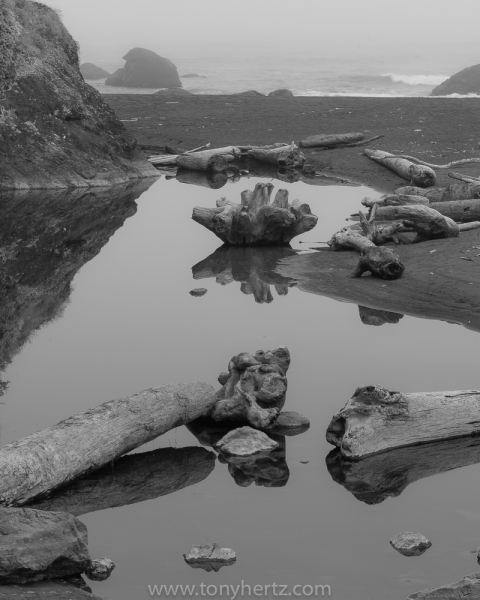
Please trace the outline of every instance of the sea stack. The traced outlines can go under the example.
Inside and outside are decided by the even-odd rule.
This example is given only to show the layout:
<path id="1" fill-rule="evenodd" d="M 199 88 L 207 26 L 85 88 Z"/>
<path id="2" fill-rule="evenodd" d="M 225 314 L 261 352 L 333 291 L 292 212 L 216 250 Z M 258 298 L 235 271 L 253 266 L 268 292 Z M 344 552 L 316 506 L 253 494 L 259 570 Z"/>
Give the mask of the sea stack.
<path id="1" fill-rule="evenodd" d="M 87 62 L 80 65 L 80 70 L 85 80 L 97 80 L 104 79 L 112 75 L 108 72 L 92 63 Z"/>
<path id="2" fill-rule="evenodd" d="M 431 92 L 430 96 L 441 96 L 453 94 L 480 94 L 480 64 L 463 69 L 463 70 L 455 74 L 438 86 Z"/>
<path id="3" fill-rule="evenodd" d="M 106 80 L 105 84 L 110 86 L 121 87 L 150 88 L 171 88 L 182 87 L 176 66 L 168 59 L 160 56 L 154 52 L 143 48 L 134 48 L 127 53 L 123 58 L 126 62 L 125 66 L 117 71 Z"/>
<path id="4" fill-rule="evenodd" d="M 116 183 L 121 184 L 140 177 L 157 176 L 157 172 L 136 149 L 136 142 L 96 90 L 85 82 L 79 69 L 78 46 L 62 23 L 57 13 L 50 7 L 28 0 L 4 0 L 0 5 L 0 140 L 0 189 L 34 189 L 108 186 Z"/>

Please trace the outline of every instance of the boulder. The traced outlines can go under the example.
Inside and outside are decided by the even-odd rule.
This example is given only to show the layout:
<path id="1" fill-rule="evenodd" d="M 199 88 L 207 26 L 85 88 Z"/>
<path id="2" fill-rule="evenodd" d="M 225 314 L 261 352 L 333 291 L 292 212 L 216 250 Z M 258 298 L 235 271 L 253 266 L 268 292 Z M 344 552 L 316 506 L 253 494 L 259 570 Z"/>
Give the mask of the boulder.
<path id="1" fill-rule="evenodd" d="M 0 6 L 0 150 L 0 190 L 11 189 L 97 187 L 124 183 L 140 177 L 158 177 L 157 171 L 136 148 L 136 142 L 127 131 L 97 90 L 85 82 L 79 67 L 78 46 L 62 23 L 57 13 L 46 5 L 28 0 L 23 1 L 3 0 Z"/>
<path id="2" fill-rule="evenodd" d="M 195 297 L 200 297 L 206 294 L 208 290 L 205 288 L 195 288 L 190 291 L 189 294 Z"/>
<path id="3" fill-rule="evenodd" d="M 200 546 L 193 546 L 188 553 L 184 555 L 184 560 L 193 568 L 201 568 L 208 572 L 214 571 L 218 572 L 221 567 L 233 564 L 236 560 L 236 554 L 231 548 L 220 548 L 219 544 L 213 543 L 215 544 Z"/>
<path id="4" fill-rule="evenodd" d="M 110 76 L 111 74 L 103 69 L 97 66 L 92 63 L 87 62 L 80 65 L 80 70 L 85 80 L 97 80 L 104 79 Z"/>
<path id="5" fill-rule="evenodd" d="M 434 88 L 430 95 L 433 96 L 441 96 L 453 94 L 480 94 L 480 64 L 466 68 L 455 74 L 438 86 Z"/>
<path id="6" fill-rule="evenodd" d="M 418 533 L 405 532 L 395 536 L 390 541 L 391 546 L 404 556 L 420 556 L 433 544 L 425 537 Z"/>
<path id="7" fill-rule="evenodd" d="M 64 512 L 47 512 L 26 508 L 0 508 L 0 584 L 20 584 L 32 581 L 69 577 L 80 574 L 86 570 L 91 562 L 87 546 L 88 535 L 86 526 L 74 516 Z"/>
<path id="8" fill-rule="evenodd" d="M 231 431 L 215 444 L 214 448 L 227 456 L 247 457 L 262 453 L 268 453 L 277 448 L 279 444 L 271 439 L 265 433 L 246 426 Z"/>
<path id="9" fill-rule="evenodd" d="M 292 411 L 281 411 L 275 422 L 265 430 L 268 432 L 286 436 L 292 436 L 300 434 L 308 430 L 310 426 L 310 422 L 307 418 L 296 412 Z"/>
<path id="10" fill-rule="evenodd" d="M 103 557 L 103 558 L 91 560 L 86 570 L 85 569 L 85 574 L 90 580 L 95 581 L 103 581 L 109 578 L 112 572 L 115 568 L 115 564 L 110 559 Z"/>
<path id="11" fill-rule="evenodd" d="M 126 62 L 125 66 L 117 71 L 106 80 L 105 84 L 109 86 L 120 87 L 151 88 L 181 88 L 182 84 L 178 75 L 177 69 L 173 63 L 168 59 L 160 56 L 154 52 L 143 48 L 134 48 L 127 53 L 123 58 Z"/>
<path id="12" fill-rule="evenodd" d="M 437 588 L 425 590 L 411 594 L 406 600 L 463 600 L 480 600 L 480 573 L 475 573 L 466 576 L 457 582 Z"/>
<path id="13" fill-rule="evenodd" d="M 271 92 L 267 95 L 268 97 L 283 98 L 294 97 L 294 93 L 287 89 L 278 89 Z"/>

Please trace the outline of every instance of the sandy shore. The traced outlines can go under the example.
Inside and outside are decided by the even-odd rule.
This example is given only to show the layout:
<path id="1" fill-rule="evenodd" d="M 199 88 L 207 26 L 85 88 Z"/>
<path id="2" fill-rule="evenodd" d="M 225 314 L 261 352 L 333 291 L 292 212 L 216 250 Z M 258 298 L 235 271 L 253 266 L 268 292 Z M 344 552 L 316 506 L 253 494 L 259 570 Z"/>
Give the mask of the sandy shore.
<path id="1" fill-rule="evenodd" d="M 298 141 L 307 136 L 320 133 L 363 132 L 367 137 L 386 135 L 369 146 L 395 153 L 407 153 L 437 164 L 441 164 L 467 157 L 480 156 L 479 141 L 480 99 L 406 98 L 357 98 L 297 97 L 285 99 L 195 95 L 171 99 L 158 95 L 112 95 L 103 96 L 141 145 L 160 146 L 171 145 L 189 149 L 210 142 L 213 147 L 235 144 L 257 144 Z M 363 156 L 361 147 L 323 151 L 304 151 L 308 159 L 314 163 L 317 170 L 336 176 L 342 176 L 382 191 L 391 191 L 405 182 L 397 176 Z M 438 171 L 438 185 L 443 186 L 451 182 L 445 171 Z M 463 173 L 477 175 L 480 170 L 477 164 L 461 168 Z"/>

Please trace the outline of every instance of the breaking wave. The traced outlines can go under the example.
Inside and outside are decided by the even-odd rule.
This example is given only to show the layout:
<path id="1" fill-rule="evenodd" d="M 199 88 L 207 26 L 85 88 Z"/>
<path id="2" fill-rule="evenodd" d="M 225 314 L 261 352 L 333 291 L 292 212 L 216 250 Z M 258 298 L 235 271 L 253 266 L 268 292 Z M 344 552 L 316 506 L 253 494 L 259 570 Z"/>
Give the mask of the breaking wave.
<path id="1" fill-rule="evenodd" d="M 435 86 L 439 85 L 450 77 L 447 75 L 406 75 L 391 73 L 387 73 L 382 75 L 382 77 L 389 77 L 393 83 L 404 83 L 408 85 L 430 85 Z"/>

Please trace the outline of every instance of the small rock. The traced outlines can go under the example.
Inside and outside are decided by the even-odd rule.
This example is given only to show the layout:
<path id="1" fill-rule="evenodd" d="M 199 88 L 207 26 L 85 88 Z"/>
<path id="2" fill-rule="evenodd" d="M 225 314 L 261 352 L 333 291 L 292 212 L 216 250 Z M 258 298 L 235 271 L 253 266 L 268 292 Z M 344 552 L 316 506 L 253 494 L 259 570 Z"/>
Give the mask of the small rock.
<path id="1" fill-rule="evenodd" d="M 184 560 L 193 568 L 201 568 L 208 572 L 214 571 L 218 572 L 221 567 L 233 564 L 236 560 L 236 554 L 231 548 L 220 548 L 219 544 L 213 543 L 215 544 L 200 546 L 193 546 L 188 553 L 184 555 Z"/>
<path id="2" fill-rule="evenodd" d="M 279 98 L 286 97 L 294 97 L 294 95 L 290 90 L 286 89 L 278 89 L 268 93 L 268 97 L 275 97 Z"/>
<path id="3" fill-rule="evenodd" d="M 275 422 L 268 429 L 269 432 L 287 436 L 297 435 L 309 429 L 310 425 L 310 421 L 305 417 L 294 411 L 284 411 L 279 414 Z"/>
<path id="4" fill-rule="evenodd" d="M 195 288 L 189 292 L 190 294 L 191 295 L 195 297 L 200 297 L 206 294 L 208 290 L 205 288 Z"/>
<path id="5" fill-rule="evenodd" d="M 392 547 L 404 556 L 421 556 L 432 544 L 427 538 L 420 534 L 416 533 L 405 532 L 394 536 L 390 542 Z"/>
<path id="6" fill-rule="evenodd" d="M 278 443 L 274 441 L 264 433 L 247 426 L 245 426 L 231 431 L 215 444 L 215 448 L 226 455 L 243 457 L 250 456 L 263 452 L 270 452 L 278 447 Z"/>
<path id="7" fill-rule="evenodd" d="M 109 578 L 112 572 L 115 568 L 115 564 L 109 559 L 107 558 L 93 559 L 85 570 L 85 574 L 90 580 L 95 581 L 103 581 Z"/>

